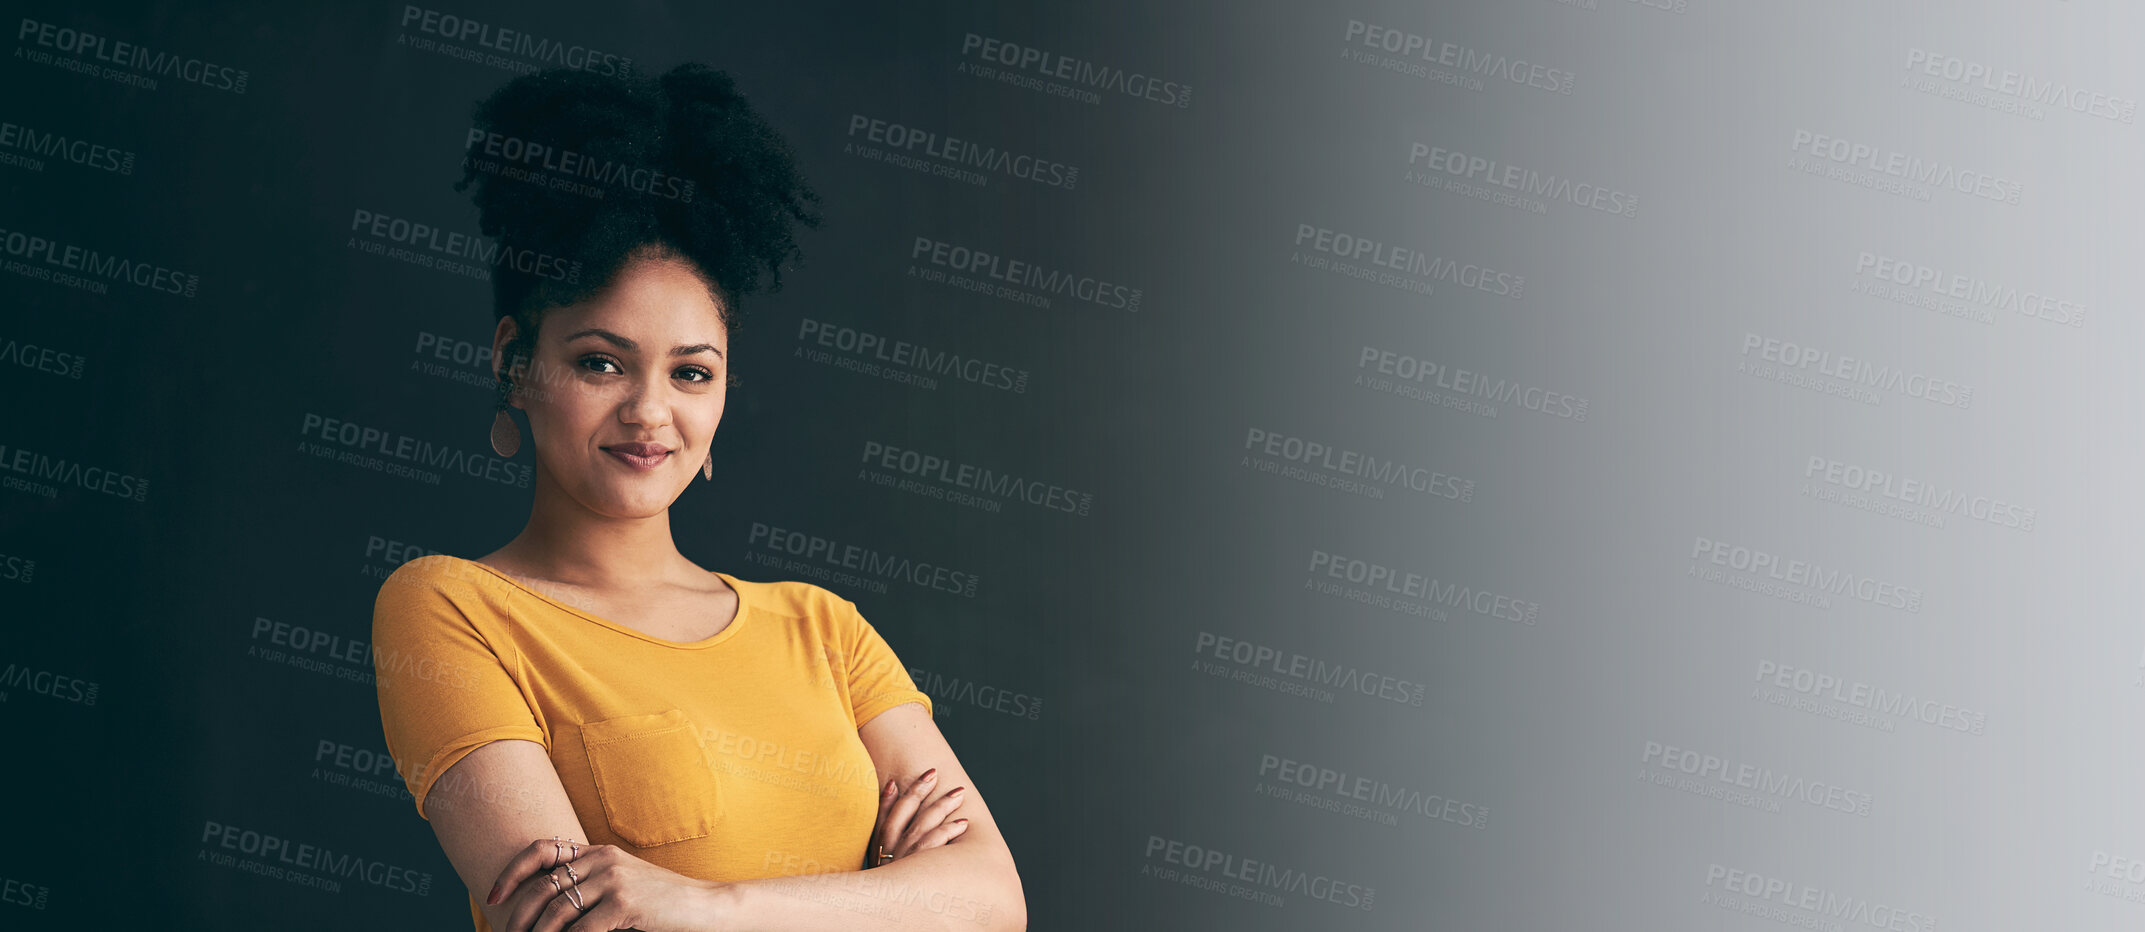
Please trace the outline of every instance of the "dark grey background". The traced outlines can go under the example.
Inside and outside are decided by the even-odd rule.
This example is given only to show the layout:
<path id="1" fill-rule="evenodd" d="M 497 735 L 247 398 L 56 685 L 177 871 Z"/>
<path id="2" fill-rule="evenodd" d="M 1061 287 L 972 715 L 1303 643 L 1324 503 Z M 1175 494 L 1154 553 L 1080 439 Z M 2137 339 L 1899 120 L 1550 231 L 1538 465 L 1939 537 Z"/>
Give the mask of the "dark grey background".
<path id="1" fill-rule="evenodd" d="M 2141 918 L 2140 683 L 2136 325 L 2138 14 L 2117 4 L 1530 2 L 1502 4 L 1113 4 L 417 5 L 666 68 L 693 59 L 724 69 L 791 142 L 828 215 L 782 292 L 748 302 L 713 481 L 689 489 L 672 515 L 685 554 L 748 579 L 797 576 L 749 562 L 758 521 L 980 575 L 976 596 L 841 584 L 938 700 L 941 725 L 1014 845 L 1034 929 L 1135 928 L 2123 928 Z M 133 153 L 130 174 L 53 158 L 0 166 L 0 227 L 199 275 L 191 299 L 115 282 L 102 295 L 9 272 L 0 281 L 0 474 L 20 449 L 148 480 L 139 502 L 45 479 L 54 494 L 0 487 L 0 710 L 13 760 L 0 927 L 459 928 L 463 891 L 392 774 L 371 792 L 321 744 L 384 753 L 371 683 L 260 660 L 259 618 L 365 640 L 387 540 L 468 557 L 494 550 L 527 519 L 528 491 L 449 473 L 436 486 L 301 453 L 309 413 L 485 453 L 491 396 L 468 366 L 418 353 L 420 339 L 490 344 L 488 285 L 351 248 L 359 208 L 475 233 L 474 210 L 452 190 L 471 104 L 516 72 L 411 47 L 402 6 L 220 5 L 13 4 L 6 23 L 46 22 L 248 71 L 243 95 L 168 78 L 151 90 L 38 62 L 35 34 L 11 39 L 0 120 Z M 989 513 L 859 481 L 858 451 L 874 439 L 1093 493 L 1085 517 L 1012 502 Z M 1062 299 L 1041 308 L 910 277 L 922 236 L 1141 288 L 1137 312 Z M 949 379 L 921 389 L 799 357 L 803 320 L 853 327 L 1028 371 L 1021 394 Z M 230 824 L 433 874 L 428 896 L 348 880 L 331 892 L 202 861 L 206 823 Z M 994 173 L 979 187 L 845 152 L 856 113 L 1079 167 L 1070 189 Z M 1637 195 L 1629 218 L 1545 196 L 1540 213 L 1406 181 L 1416 142 Z M 972 33 L 1189 86 L 1185 107 L 1105 90 L 1090 102 L 973 76 Z M 1371 480 L 1377 498 L 1261 472 L 1251 429 L 1307 439 L 1471 482 L 1465 502 Z M 1499 402 L 1493 415 L 1358 385 L 1366 347 L 1586 400 L 1584 420 Z M 1445 604 L 1427 619 L 1317 589 L 1321 552 L 1538 604 L 1525 625 Z M 1317 270 L 1309 225 L 1525 279 L 1517 295 L 1431 279 L 1428 295 Z M 1202 632 L 1420 685 L 1421 705 L 1340 691 L 1329 702 L 1232 680 Z M 1379 67 L 1352 21 L 1568 73 L 1570 93 L 1482 77 L 1479 88 Z M 1263 759 L 1295 760 L 1486 810 L 1479 828 L 1369 802 L 1363 819 L 1314 805 L 1332 792 L 1274 799 Z M 1207 872 L 1279 904 L 1167 880 L 1157 838 L 1375 890 L 1367 910 Z M 1805 370 L 1808 387 L 1750 375 L 1752 334 L 1971 388 L 1942 403 Z M 1793 584 L 1770 598 L 1702 541 L 1753 549 L 1916 592 L 1914 612 Z M 1872 170 L 1837 179 L 1800 130 L 2015 184 L 2016 204 Z M 1864 252 L 2067 303 L 2062 320 L 1913 288 L 1887 301 Z M 1846 505 L 1813 459 L 1929 484 L 1963 504 L 1930 520 Z M 1662 766 L 1665 745 L 1870 800 L 1864 815 L 1690 775 Z M 1951 59 L 2103 96 L 2085 113 L 1943 75 Z M 985 684 L 1041 706 L 1032 720 L 964 700 L 959 684 Z M 1782 666 L 1842 681 L 1830 696 L 1767 682 Z M 43 371 L 29 345 L 81 358 L 80 373 Z M 2031 528 L 1968 513 L 1994 499 Z M 1848 699 L 1856 683 L 1914 703 Z M 1738 892 L 1730 870 L 1782 883 Z"/>

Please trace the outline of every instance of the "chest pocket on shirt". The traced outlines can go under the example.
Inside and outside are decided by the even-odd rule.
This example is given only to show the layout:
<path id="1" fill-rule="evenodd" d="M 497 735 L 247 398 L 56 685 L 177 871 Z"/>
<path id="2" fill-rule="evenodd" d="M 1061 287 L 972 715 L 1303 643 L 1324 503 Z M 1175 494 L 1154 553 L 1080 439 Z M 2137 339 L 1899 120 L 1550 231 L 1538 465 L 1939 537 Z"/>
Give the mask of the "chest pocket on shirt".
<path id="1" fill-rule="evenodd" d="M 673 709 L 657 713 L 633 715 L 582 724 L 581 730 L 596 789 L 611 829 L 629 844 L 644 848 L 707 836 L 722 815 L 723 801 L 718 782 L 683 710 Z"/>

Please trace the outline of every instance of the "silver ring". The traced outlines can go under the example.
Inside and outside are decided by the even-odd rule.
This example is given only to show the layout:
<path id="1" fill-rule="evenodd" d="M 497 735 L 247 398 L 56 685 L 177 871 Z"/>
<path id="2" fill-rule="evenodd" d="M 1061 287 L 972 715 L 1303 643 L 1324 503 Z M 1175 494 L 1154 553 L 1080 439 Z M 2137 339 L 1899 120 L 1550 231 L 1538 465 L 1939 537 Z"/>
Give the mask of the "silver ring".
<path id="1" fill-rule="evenodd" d="M 579 877 L 570 864 L 564 865 L 570 883 L 566 890 L 567 897 L 577 910 L 585 912 L 585 906 L 581 895 L 578 890 Z"/>

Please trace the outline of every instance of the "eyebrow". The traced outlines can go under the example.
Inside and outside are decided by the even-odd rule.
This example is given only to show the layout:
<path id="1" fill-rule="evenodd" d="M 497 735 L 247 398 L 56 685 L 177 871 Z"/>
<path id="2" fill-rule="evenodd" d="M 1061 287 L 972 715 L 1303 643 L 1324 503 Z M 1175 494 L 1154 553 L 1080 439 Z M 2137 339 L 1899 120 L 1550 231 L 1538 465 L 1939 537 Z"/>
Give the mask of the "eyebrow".
<path id="1" fill-rule="evenodd" d="M 627 351 L 637 351 L 640 346 L 634 341 L 601 328 L 590 328 L 573 333 L 566 338 L 567 342 L 591 336 L 598 337 L 608 341 Z M 725 356 L 721 350 L 709 343 L 674 346 L 671 350 L 671 356 L 686 356 L 705 351 L 712 352 L 719 357 Z"/>

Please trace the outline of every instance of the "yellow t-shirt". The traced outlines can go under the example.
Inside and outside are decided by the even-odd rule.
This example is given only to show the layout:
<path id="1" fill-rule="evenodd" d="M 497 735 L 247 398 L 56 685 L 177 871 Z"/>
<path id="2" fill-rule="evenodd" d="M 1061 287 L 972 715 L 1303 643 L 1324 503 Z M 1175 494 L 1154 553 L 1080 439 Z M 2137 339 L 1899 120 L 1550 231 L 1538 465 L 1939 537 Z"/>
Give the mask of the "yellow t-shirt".
<path id="1" fill-rule="evenodd" d="M 931 708 L 891 648 L 850 602 L 811 582 L 748 582 L 717 572 L 740 596 L 736 618 L 714 636 L 694 643 L 669 641 L 605 620 L 478 562 L 432 554 L 404 563 L 380 587 L 373 618 L 374 660 L 385 741 L 423 818 L 434 781 L 473 749 L 497 739 L 526 739 L 544 745 L 591 843 L 616 844 L 644 859 L 692 878 L 727 881 L 861 868 L 877 811 L 878 775 L 856 729 L 887 709 L 910 701 Z M 480 932 L 488 927 L 472 896 L 471 911 Z M 462 792 L 511 793 L 511 788 L 473 787 Z"/>

